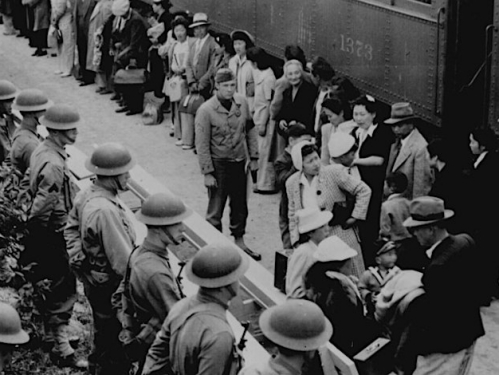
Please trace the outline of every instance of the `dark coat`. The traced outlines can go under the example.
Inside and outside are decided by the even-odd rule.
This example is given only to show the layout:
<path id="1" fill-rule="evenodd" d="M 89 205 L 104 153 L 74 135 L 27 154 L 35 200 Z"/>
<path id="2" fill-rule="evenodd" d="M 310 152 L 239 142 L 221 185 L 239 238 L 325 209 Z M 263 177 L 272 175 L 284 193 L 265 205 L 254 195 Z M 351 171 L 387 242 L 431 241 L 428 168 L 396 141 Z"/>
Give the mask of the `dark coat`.
<path id="1" fill-rule="evenodd" d="M 276 177 L 276 188 L 281 191 L 281 197 L 279 205 L 279 224 L 284 247 L 287 248 L 291 248 L 291 244 L 289 230 L 288 207 L 288 198 L 285 186 L 287 179 L 297 171 L 293 164 L 291 154 L 285 150 L 274 162 L 274 166 Z"/>
<path id="2" fill-rule="evenodd" d="M 299 122 L 305 125 L 312 135 L 314 132 L 314 117 L 313 119 L 314 106 L 318 93 L 316 86 L 314 84 L 304 79 L 296 94 L 294 100 L 292 98 L 292 86 L 283 91 L 283 99 L 281 109 L 276 119 L 277 123 L 284 119 L 287 122 L 294 121 Z M 284 136 L 283 131 L 279 126 L 277 128 L 279 133 Z"/>
<path id="3" fill-rule="evenodd" d="M 417 337 L 419 353 L 424 355 L 435 353 L 455 353 L 468 347 L 478 338 L 484 335 L 484 329 L 480 312 L 477 294 L 478 285 L 477 278 L 478 263 L 476 259 L 476 251 L 475 244 L 472 238 L 465 234 L 455 235 L 450 235 L 446 238 L 435 248 L 430 261 L 424 272 L 422 281 L 425 292 L 417 325 Z"/>
<path id="4" fill-rule="evenodd" d="M 169 11 L 167 10 L 161 14 L 157 19 L 158 22 L 164 24 L 164 31 L 158 38 L 158 42 L 163 45 L 166 41 L 168 32 L 171 28 L 172 17 Z"/>
<path id="5" fill-rule="evenodd" d="M 121 42 L 122 40 L 121 50 L 117 58 L 117 63 L 120 68 L 124 68 L 129 64 L 131 59 L 136 59 L 137 67 L 144 68 L 147 66 L 148 56 L 148 51 L 150 44 L 147 34 L 147 30 L 145 21 L 136 10 L 132 10 L 130 17 L 126 22 L 121 34 Z"/>
<path id="6" fill-rule="evenodd" d="M 33 6 L 34 20 L 33 31 L 48 29 L 50 25 L 50 19 L 51 11 L 50 0 L 36 0 L 31 3 L 32 8 Z"/>

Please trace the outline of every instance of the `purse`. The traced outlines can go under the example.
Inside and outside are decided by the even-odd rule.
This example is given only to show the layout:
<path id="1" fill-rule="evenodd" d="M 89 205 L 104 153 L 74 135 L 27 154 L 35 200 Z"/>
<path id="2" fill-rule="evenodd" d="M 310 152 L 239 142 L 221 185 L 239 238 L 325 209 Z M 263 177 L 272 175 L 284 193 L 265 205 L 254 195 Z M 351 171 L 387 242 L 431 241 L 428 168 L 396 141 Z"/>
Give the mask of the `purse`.
<path id="1" fill-rule="evenodd" d="M 354 208 L 355 203 L 355 199 L 347 199 L 347 202 L 335 202 L 332 209 L 333 217 L 329 223 L 330 226 L 342 225 L 350 218 Z"/>
<path id="2" fill-rule="evenodd" d="M 188 88 L 186 80 L 180 76 L 176 75 L 169 79 L 165 83 L 165 88 L 164 93 L 170 97 L 170 102 L 177 102 L 181 100 L 181 98 L 186 96 L 188 92 Z"/>
<path id="3" fill-rule="evenodd" d="M 125 69 L 119 69 L 116 73 L 114 79 L 114 83 L 119 85 L 120 84 L 132 84 L 130 85 L 138 84 L 142 84 L 146 83 L 147 79 L 147 73 L 146 69 L 142 68 L 138 68 L 132 65 L 128 65 Z"/>
<path id="4" fill-rule="evenodd" d="M 204 99 L 200 94 L 196 93 L 192 94 L 189 94 L 181 99 L 179 106 L 179 112 L 195 115 L 199 107 L 204 103 Z"/>

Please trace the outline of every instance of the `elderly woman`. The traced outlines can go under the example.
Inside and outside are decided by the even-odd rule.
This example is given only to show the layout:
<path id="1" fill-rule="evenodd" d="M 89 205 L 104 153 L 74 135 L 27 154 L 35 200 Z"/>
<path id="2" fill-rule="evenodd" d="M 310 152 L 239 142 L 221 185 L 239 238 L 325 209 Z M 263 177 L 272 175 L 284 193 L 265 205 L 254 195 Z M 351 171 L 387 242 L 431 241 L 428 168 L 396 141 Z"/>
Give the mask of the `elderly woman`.
<path id="1" fill-rule="evenodd" d="M 375 124 L 377 105 L 375 99 L 368 95 L 364 95 L 357 99 L 353 105 L 353 119 L 358 127 L 351 134 L 356 138 L 359 148 L 354 164 L 358 167 L 362 180 L 372 189 L 372 194 L 367 216 L 366 221 L 361 229 L 361 233 L 364 250 L 364 255 L 366 262 L 370 265 L 374 264 L 374 251 L 372 245 L 377 238 L 379 233 L 379 224 L 384 182 L 387 164 L 391 143 L 393 143 L 394 136 L 389 127 L 382 125 Z"/>
<path id="2" fill-rule="evenodd" d="M 321 144 L 321 162 L 325 165 L 331 164 L 331 158 L 328 145 L 332 135 L 339 132 L 344 133 L 350 133 L 358 126 L 353 120 L 345 121 L 344 112 L 345 114 L 343 103 L 337 98 L 327 98 L 322 103 L 322 111 L 328 120 L 327 124 L 322 125 L 321 130 L 322 141 Z"/>
<path id="3" fill-rule="evenodd" d="M 229 62 L 229 68 L 233 71 L 236 76 L 236 92 L 246 97 L 251 113 L 254 111 L 254 89 L 253 66 L 247 58 L 247 50 L 254 47 L 254 39 L 251 34 L 244 30 L 236 30 L 231 33 L 231 37 L 236 55 L 231 58 Z"/>
<path id="4" fill-rule="evenodd" d="M 278 130 L 281 134 L 286 135 L 288 127 L 297 122 L 303 123 L 312 134 L 315 134 L 314 129 L 314 118 L 313 120 L 314 104 L 318 94 L 316 86 L 304 79 L 304 73 L 302 63 L 297 60 L 290 60 L 285 63 L 284 68 L 284 73 L 286 78 L 290 85 L 283 93 L 283 99 L 281 108 L 276 120 L 278 124 Z"/>
<path id="5" fill-rule="evenodd" d="M 337 236 L 360 254 L 360 248 L 356 225 L 357 220 L 365 220 L 371 192 L 368 186 L 359 179 L 349 175 L 346 169 L 340 165 L 322 166 L 320 160 L 317 149 L 314 145 L 308 142 L 301 142 L 293 147 L 291 152 L 294 166 L 298 171 L 286 181 L 286 189 L 288 197 L 288 213 L 291 239 L 291 243 L 295 244 L 299 238 L 296 213 L 299 209 L 311 207 L 332 212 L 340 211 L 334 207 L 347 207 L 347 198 L 353 200 L 353 207 L 351 212 L 335 218 L 329 223 L 331 227 L 331 234 Z M 361 256 L 357 256 L 352 264 L 351 274 L 359 276 L 364 272 L 364 265 Z"/>
<path id="6" fill-rule="evenodd" d="M 253 72 L 255 84 L 254 109 L 253 120 L 259 135 L 259 163 L 257 183 L 254 191 L 258 193 L 272 193 L 276 191 L 275 180 L 275 173 L 273 163 L 278 155 L 272 147 L 272 142 L 275 136 L 275 122 L 270 122 L 269 109 L 275 86 L 276 79 L 270 65 L 270 58 L 264 50 L 258 47 L 253 47 L 248 50 L 247 57 L 253 66 L 254 70 Z"/>

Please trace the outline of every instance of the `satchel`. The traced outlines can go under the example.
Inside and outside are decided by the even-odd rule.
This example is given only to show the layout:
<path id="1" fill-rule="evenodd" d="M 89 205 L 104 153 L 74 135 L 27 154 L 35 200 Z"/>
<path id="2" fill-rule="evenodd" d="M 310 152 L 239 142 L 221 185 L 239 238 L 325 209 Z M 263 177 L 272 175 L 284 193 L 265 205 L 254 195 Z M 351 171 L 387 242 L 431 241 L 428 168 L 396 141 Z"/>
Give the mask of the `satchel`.
<path id="1" fill-rule="evenodd" d="M 335 202 L 332 209 L 333 217 L 328 225 L 333 226 L 338 225 L 342 225 L 350 218 L 354 208 L 355 200 L 348 198 L 346 202 Z"/>
<path id="2" fill-rule="evenodd" d="M 144 84 L 147 80 L 147 71 L 143 68 L 138 68 L 130 65 L 123 69 L 119 69 L 116 73 L 114 79 L 114 83 L 119 85 L 120 84 Z"/>
<path id="3" fill-rule="evenodd" d="M 170 102 L 177 102 L 181 100 L 181 98 L 186 96 L 188 92 L 188 88 L 187 83 L 181 76 L 176 75 L 171 78 L 165 81 L 164 93 L 170 97 Z"/>
<path id="4" fill-rule="evenodd" d="M 192 94 L 190 94 L 182 98 L 180 102 L 179 108 L 179 112 L 195 115 L 199 107 L 204 103 L 204 99 L 200 94 L 196 93 Z"/>

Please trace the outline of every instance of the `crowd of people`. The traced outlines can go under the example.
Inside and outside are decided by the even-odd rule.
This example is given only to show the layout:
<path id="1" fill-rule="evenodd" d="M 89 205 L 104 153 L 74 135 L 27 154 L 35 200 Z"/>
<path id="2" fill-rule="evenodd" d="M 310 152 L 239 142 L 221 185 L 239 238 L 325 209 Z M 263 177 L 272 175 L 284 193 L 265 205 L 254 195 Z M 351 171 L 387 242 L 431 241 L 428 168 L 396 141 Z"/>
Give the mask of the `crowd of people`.
<path id="1" fill-rule="evenodd" d="M 263 194 L 281 193 L 278 218 L 283 246 L 289 257 L 284 291 L 289 301 L 265 312 L 259 319 L 263 334 L 277 346 L 280 352 L 267 363 L 243 368 L 242 374 L 300 373 L 320 345 L 329 340 L 351 358 L 380 334 L 391 337 L 395 369 L 402 374 L 464 374 L 469 370 L 476 340 L 485 333 L 479 308 L 498 296 L 499 257 L 493 246 L 493 221 L 483 214 L 484 208 L 499 209 L 498 182 L 493 173 L 499 166 L 497 137 L 490 128 L 476 128 L 469 136 L 469 165 L 456 164 L 444 139 L 425 139 L 410 103 L 393 103 L 389 118 L 382 118 L 378 100 L 360 92 L 322 57 L 315 57 L 310 64 L 299 45 L 285 46 L 282 78 L 272 59 L 249 32 L 237 29 L 230 34 L 212 34 L 207 14 L 170 13 L 170 3 L 156 0 L 151 9 L 157 16 L 150 22 L 126 0 L 79 1 L 67 10 L 78 50 L 82 86 L 97 81 L 100 94 L 111 93 L 124 105 L 116 112 L 141 113 L 147 84 L 172 114 L 171 135 L 182 149 L 196 151 L 208 194 L 207 221 L 221 232 L 224 207 L 230 202 L 230 230 L 237 246 L 257 261 L 262 256 L 244 243 L 248 209 L 247 178 L 253 179 L 253 192 Z M 190 211 L 178 197 L 158 193 L 146 199 L 136 216 L 148 229 L 144 242 L 137 246 L 128 208 L 120 200 L 117 193 L 126 189 L 129 172 L 136 162 L 124 146 L 108 142 L 95 149 L 85 166 L 97 176 L 91 187 L 75 196 L 64 147 L 75 142 L 80 119 L 76 109 L 52 103 L 43 92 L 35 89 L 18 90 L 11 82 L 0 81 L 0 121 L 1 157 L 29 177 L 32 200 L 24 261 L 38 263 L 36 278 L 52 280 L 51 291 L 43 309 L 46 340 L 51 343 L 53 361 L 63 366 L 89 367 L 91 374 L 125 374 L 134 365 L 141 374 L 234 374 L 241 370 L 240 354 L 234 348 L 234 335 L 224 315 L 229 303 L 238 293 L 239 280 L 248 268 L 248 258 L 225 244 L 208 244 L 186 265 L 187 278 L 201 288 L 196 296 L 184 298 L 182 287 L 170 268 L 166 246 L 179 243 Z M 65 332 L 76 299 L 76 274 L 82 281 L 94 316 L 94 346 L 89 362 L 76 358 Z M 74 49 L 64 47 L 64 32 L 59 50 L 62 76 L 71 75 Z M 55 2 L 52 6 L 53 27 L 63 29 Z M 50 135 L 42 141 L 35 130 L 39 122 L 47 127 Z M 140 78 L 146 66 L 151 74 L 147 81 Z M 22 120 L 13 115 L 11 107 L 21 112 Z M 9 35 L 8 13 L 4 28 Z"/>

